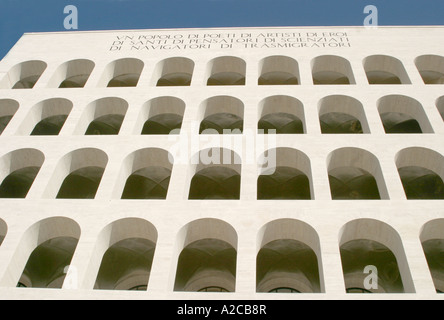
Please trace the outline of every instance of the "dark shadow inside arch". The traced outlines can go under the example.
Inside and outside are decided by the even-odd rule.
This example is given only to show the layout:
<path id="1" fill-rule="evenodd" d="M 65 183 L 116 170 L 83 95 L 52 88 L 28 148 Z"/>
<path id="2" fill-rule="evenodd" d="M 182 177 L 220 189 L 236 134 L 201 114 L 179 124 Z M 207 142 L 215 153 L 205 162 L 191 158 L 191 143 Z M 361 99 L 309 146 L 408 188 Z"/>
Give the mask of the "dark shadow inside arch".
<path id="1" fill-rule="evenodd" d="M 363 131 L 361 123 L 358 119 L 350 115 L 344 113 L 338 112 L 330 112 L 320 116 L 321 132 L 324 134 L 363 134 Z"/>
<path id="2" fill-rule="evenodd" d="M 8 115 L 0 117 L 0 133 L 1 135 L 13 117 L 13 115 Z"/>
<path id="3" fill-rule="evenodd" d="M 258 130 L 263 131 L 263 133 L 268 134 L 270 130 L 274 130 L 276 134 L 304 134 L 304 125 L 300 118 L 295 115 L 289 113 L 279 112 L 265 115 L 259 120 L 258 125 Z"/>
<path id="4" fill-rule="evenodd" d="M 127 180 L 122 196 L 122 199 L 166 199 L 171 175 L 171 170 L 158 166 L 153 166 L 138 170 L 131 175 Z"/>
<path id="5" fill-rule="evenodd" d="M 41 167 L 27 167 L 15 171 L 10 174 L 5 178 L 0 186 L 0 198 L 25 198 L 37 175 Z"/>
<path id="6" fill-rule="evenodd" d="M 98 189 L 104 170 L 104 168 L 98 167 L 85 167 L 77 170 L 71 173 L 66 177 L 61 186 L 58 193 L 56 198 L 61 199 L 94 199 Z"/>
<path id="7" fill-rule="evenodd" d="M 239 173 L 232 169 L 224 167 L 209 167 L 203 169 L 196 173 L 192 179 L 190 187 L 189 198 L 193 200 L 197 199 L 206 200 L 214 199 L 215 200 L 222 199 L 227 200 L 231 199 L 236 200 L 240 199 L 240 180 L 241 178 Z"/>
<path id="8" fill-rule="evenodd" d="M 287 72 L 280 72 L 277 71 L 273 72 L 269 72 L 264 74 L 259 78 L 258 83 L 260 85 L 298 85 L 299 83 L 298 78 L 291 73 Z"/>
<path id="9" fill-rule="evenodd" d="M 437 293 L 444 293 L 440 290 L 444 290 L 444 287 L 442 287 L 442 283 L 444 279 L 444 239 L 432 239 L 426 241 L 422 243 L 422 245 L 424 252 L 432 278 L 434 282 Z"/>
<path id="10" fill-rule="evenodd" d="M 186 289 L 187 284 L 193 277 L 195 275 L 203 271 L 210 271 L 215 270 L 230 273 L 234 278 L 236 274 L 236 250 L 231 245 L 224 241 L 216 239 L 204 239 L 193 242 L 183 249 L 179 257 L 177 268 L 174 291 L 187 291 Z M 229 288 L 224 288 L 217 285 L 212 285 L 199 288 L 195 291 L 204 292 L 229 292 Z M 235 287 L 233 283 L 231 287 Z"/>
<path id="11" fill-rule="evenodd" d="M 236 115 L 229 113 L 217 113 L 208 116 L 201 122 L 199 132 L 200 134 L 205 133 L 204 131 L 209 129 L 216 130 L 218 134 L 224 134 L 224 130 L 232 131 L 232 133 L 242 133 L 243 129 L 243 119 Z"/>
<path id="12" fill-rule="evenodd" d="M 316 255 L 312 249 L 302 242 L 290 239 L 279 239 L 266 244 L 259 252 L 257 256 L 257 264 L 256 283 L 258 287 L 268 274 L 274 274 L 277 276 L 284 274 L 287 278 L 298 280 L 301 276 L 309 280 L 314 292 L 320 292 L 320 282 L 318 260 Z M 267 291 L 274 293 L 301 293 L 300 288 L 293 288 L 290 283 L 280 283 L 278 287 L 275 287 Z"/>
<path id="13" fill-rule="evenodd" d="M 45 135 L 58 135 L 60 132 L 68 116 L 69 115 L 58 115 L 54 116 L 51 116 L 46 118 L 42 120 L 36 125 L 31 133 L 32 136 Z"/>
<path id="14" fill-rule="evenodd" d="M 192 75 L 189 73 L 171 73 L 163 76 L 159 79 L 156 85 L 159 86 L 190 86 L 191 84 Z"/>
<path id="15" fill-rule="evenodd" d="M 114 114 L 108 114 L 110 115 L 105 115 L 98 118 L 91 122 L 86 131 L 84 135 L 117 135 L 119 132 L 124 119 L 124 115 Z"/>
<path id="16" fill-rule="evenodd" d="M 245 85 L 245 76 L 239 73 L 235 72 L 221 72 L 219 73 L 214 74 L 208 79 L 207 84 L 209 86 L 213 86 L 232 85 Z"/>
<path id="17" fill-rule="evenodd" d="M 363 282 L 362 287 L 357 288 L 347 283 L 347 275 L 351 275 L 355 274 L 364 275 L 363 280 L 367 274 L 363 273 L 365 266 L 375 266 L 377 271 L 378 279 L 378 287 L 381 286 L 386 293 L 404 293 L 404 288 L 396 257 L 391 250 L 384 245 L 375 241 L 363 239 L 349 241 L 342 245 L 340 249 L 341 259 L 347 292 L 352 293 L 371 293 L 372 291 L 365 288 Z"/>
<path id="18" fill-rule="evenodd" d="M 409 166 L 407 167 L 403 167 L 398 170 L 403 184 L 404 190 L 408 199 L 444 199 L 444 184 L 442 178 L 434 172 L 428 169 L 422 167 L 414 166 Z"/>
<path id="19" fill-rule="evenodd" d="M 323 71 L 319 72 L 316 72 L 313 76 L 313 83 L 316 85 L 347 85 L 351 84 L 350 79 L 346 76 L 343 74 L 339 72 L 329 71 Z"/>
<path id="20" fill-rule="evenodd" d="M 132 73 L 128 74 L 125 74 L 117 76 L 110 80 L 107 86 L 108 87 L 136 87 L 138 83 L 140 76 L 140 74 Z"/>
<path id="21" fill-rule="evenodd" d="M 381 198 L 377 183 L 374 177 L 369 173 L 363 169 L 352 167 L 343 167 L 341 168 L 337 168 L 329 172 L 329 177 L 332 199 L 335 200 L 380 200 Z"/>
<path id="22" fill-rule="evenodd" d="M 383 123 L 386 134 L 394 134 L 398 133 L 405 134 L 419 134 L 423 132 L 417 120 L 403 113 L 390 112 L 381 114 L 381 119 Z"/>
<path id="23" fill-rule="evenodd" d="M 59 88 L 83 88 L 85 85 L 90 76 L 90 74 L 80 74 L 82 75 L 71 76 L 73 77 L 68 78 L 61 82 L 61 83 L 59 86 Z"/>
<path id="24" fill-rule="evenodd" d="M 35 249 L 30 256 L 24 269 L 22 276 L 17 285 L 19 287 L 48 288 L 61 288 L 66 275 L 66 267 L 70 265 L 78 241 L 79 240 L 71 237 L 57 237 L 44 242 Z"/>
<path id="25" fill-rule="evenodd" d="M 297 169 L 289 167 L 279 166 L 259 176 L 257 184 L 257 200 L 311 200 L 310 182 L 308 177 L 304 173 Z"/>
<path id="26" fill-rule="evenodd" d="M 395 75 L 392 73 L 384 71 L 369 71 L 368 73 L 367 71 L 367 76 L 369 84 L 373 85 L 384 84 L 397 85 L 402 84 L 402 82 L 399 77 Z"/>
<path id="27" fill-rule="evenodd" d="M 11 88 L 14 89 L 32 89 L 40 78 L 40 75 L 34 75 L 22 79 L 15 83 L 15 85 Z"/>
<path id="28" fill-rule="evenodd" d="M 146 121 L 143 127 L 141 135 L 165 135 L 169 134 L 174 130 L 179 130 L 181 129 L 183 117 L 181 115 L 170 113 L 163 113 L 165 114 L 160 114 L 152 117 Z"/>
<path id="29" fill-rule="evenodd" d="M 110 247 L 105 253 L 103 257 L 96 281 L 95 288 L 105 290 L 124 290 L 139 291 L 147 289 L 149 278 L 155 250 L 155 243 L 149 240 L 140 238 L 129 238 L 120 241 Z M 127 279 L 126 285 L 121 283 Z"/>

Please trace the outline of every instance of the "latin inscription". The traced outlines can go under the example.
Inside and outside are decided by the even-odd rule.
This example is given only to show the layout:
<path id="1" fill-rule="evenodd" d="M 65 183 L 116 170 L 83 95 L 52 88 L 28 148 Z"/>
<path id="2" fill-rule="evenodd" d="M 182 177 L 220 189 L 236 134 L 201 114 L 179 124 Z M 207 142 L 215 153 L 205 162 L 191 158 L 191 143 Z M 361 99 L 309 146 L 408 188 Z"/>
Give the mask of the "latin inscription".
<path id="1" fill-rule="evenodd" d="M 347 32 L 277 32 L 273 33 L 265 32 L 249 32 L 239 33 L 221 32 L 219 33 L 191 33 L 187 34 L 175 33 L 143 34 L 136 35 L 132 34 L 122 34 L 115 37 L 110 46 L 109 51 L 147 51 L 170 50 L 195 50 L 218 49 L 255 49 L 278 48 L 345 48 L 352 47 Z"/>

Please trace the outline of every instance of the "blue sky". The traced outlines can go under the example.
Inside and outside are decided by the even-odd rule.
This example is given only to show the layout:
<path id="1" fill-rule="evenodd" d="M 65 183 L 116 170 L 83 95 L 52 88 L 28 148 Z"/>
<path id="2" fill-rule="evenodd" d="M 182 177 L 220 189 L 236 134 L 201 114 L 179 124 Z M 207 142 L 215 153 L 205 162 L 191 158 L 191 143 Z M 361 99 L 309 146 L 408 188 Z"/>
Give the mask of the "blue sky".
<path id="1" fill-rule="evenodd" d="M 63 23 L 66 16 L 62 11 L 66 5 L 75 5 L 78 10 L 79 31 L 88 30 L 136 29 L 212 27 L 289 26 L 338 26 L 362 25 L 365 17 L 363 10 L 368 5 L 375 5 L 378 9 L 379 25 L 444 25 L 444 0 L 272 0 L 0 0 L 0 60 L 7 53 L 24 32 L 65 31 Z"/>

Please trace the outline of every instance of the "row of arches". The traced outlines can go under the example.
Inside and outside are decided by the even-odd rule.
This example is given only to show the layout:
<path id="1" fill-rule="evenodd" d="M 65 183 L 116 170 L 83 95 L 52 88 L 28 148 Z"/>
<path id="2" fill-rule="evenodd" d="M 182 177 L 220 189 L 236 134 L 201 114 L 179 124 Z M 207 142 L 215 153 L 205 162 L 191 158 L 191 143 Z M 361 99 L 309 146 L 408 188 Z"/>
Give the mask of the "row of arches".
<path id="1" fill-rule="evenodd" d="M 267 293 L 320 293 L 325 292 L 321 246 L 319 237 L 315 229 L 303 221 L 288 218 L 270 221 L 257 232 L 256 264 L 256 292 Z M 339 251 L 346 293 L 414 293 L 415 289 L 401 239 L 396 230 L 382 221 L 371 219 L 360 219 L 347 222 L 339 232 Z M 174 291 L 199 292 L 236 292 L 238 237 L 236 230 L 222 219 L 204 218 L 189 223 L 179 231 L 176 240 Z M 150 222 L 140 218 L 127 218 L 110 223 L 99 233 L 88 268 L 88 279 L 81 284 L 88 289 L 109 290 L 147 290 L 157 244 L 158 232 Z M 80 226 L 73 220 L 63 217 L 53 217 L 38 222 L 28 229 L 19 244 L 24 254 L 14 256 L 8 271 L 15 276 L 18 287 L 48 288 L 62 288 L 81 235 Z M 444 267 L 442 263 L 444 248 L 443 219 L 435 219 L 423 225 L 418 236 L 437 292 L 442 293 L 444 289 Z M 365 279 L 368 275 L 365 268 L 372 265 L 376 276 L 372 287 L 365 286 Z M 4 239 L 7 232 L 6 223 L 0 219 L 0 231 Z"/>
<path id="2" fill-rule="evenodd" d="M 367 120 L 363 104 L 353 97 L 341 95 L 331 95 L 321 99 L 318 104 L 320 129 L 323 134 L 357 134 L 370 133 L 370 127 Z M 402 95 L 387 95 L 377 100 L 377 107 L 384 130 L 388 134 L 413 133 L 434 133 L 433 129 L 421 103 L 415 99 Z M 266 97 L 258 105 L 258 133 L 295 134 L 302 134 L 307 132 L 303 102 L 294 97 L 283 95 Z M 135 124 L 134 134 L 155 135 L 178 134 L 181 128 L 186 107 L 184 100 L 170 96 L 162 96 L 150 100 L 143 105 Z M 202 102 L 198 110 L 199 134 L 207 134 L 242 133 L 244 129 L 244 104 L 240 99 L 230 96 L 213 96 Z M 74 130 L 74 134 L 83 135 L 118 135 L 122 126 L 129 106 L 125 99 L 114 97 L 106 97 L 94 101 L 87 105 Z M 51 98 L 34 105 L 16 131 L 20 135 L 58 135 L 63 127 L 73 108 L 73 102 L 64 98 Z M 19 103 L 11 99 L 0 99 L 0 134 L 6 128 L 19 108 Z M 435 101 L 438 109 L 444 120 L 444 96 Z"/>
<path id="3" fill-rule="evenodd" d="M 339 85 L 356 84 L 356 82 L 350 62 L 343 57 L 331 55 L 325 55 L 314 58 L 311 63 L 313 85 Z M 264 58 L 259 63 L 259 76 L 257 81 L 258 85 L 299 85 L 301 81 L 298 62 L 293 57 L 278 55 Z M 411 81 L 401 61 L 395 57 L 384 55 L 374 55 L 365 58 L 362 63 L 369 84 L 411 84 Z M 205 76 L 206 85 L 211 86 L 230 85 L 246 85 L 246 61 L 240 57 L 228 56 L 216 57 L 209 62 Z M 194 61 L 185 57 L 171 57 L 158 62 L 153 71 L 152 83 L 157 86 L 190 86 L 195 65 Z M 144 62 L 136 58 L 124 58 L 111 62 L 106 66 L 98 83 L 99 87 L 136 87 L 144 68 Z M 63 63 L 58 68 L 49 81 L 48 86 L 54 88 L 80 88 L 84 87 L 95 67 L 95 63 L 87 59 L 78 59 Z M 47 67 L 45 62 L 37 60 L 21 62 L 12 68 L 1 82 L 3 89 L 26 89 L 33 88 Z M 415 58 L 415 64 L 425 84 L 444 84 L 444 57 L 436 55 L 423 55 Z"/>
<path id="4" fill-rule="evenodd" d="M 332 200 L 373 200 L 390 199 L 380 164 L 376 156 L 363 149 L 347 147 L 332 151 L 327 158 L 327 168 Z M 297 149 L 283 147 L 267 150 L 258 160 L 257 200 L 310 200 L 315 198 L 311 170 L 311 162 L 307 155 Z M 232 150 L 220 148 L 208 148 L 194 155 L 191 161 L 188 200 L 209 200 L 213 199 L 234 200 L 240 199 L 242 164 L 240 156 Z M 117 182 L 112 197 L 122 199 L 166 199 L 173 170 L 174 158 L 168 151 L 158 148 L 146 148 L 134 152 L 126 157 L 117 178 Z M 94 199 L 108 163 L 108 155 L 101 150 L 93 148 L 85 148 L 73 151 L 61 158 L 56 166 L 43 195 L 46 198 L 69 199 Z M 410 147 L 397 153 L 395 161 L 407 199 L 444 199 L 444 157 L 435 151 L 420 147 Z M 8 153 L 0 158 L 0 198 L 26 198 L 45 160 L 44 153 L 35 149 L 21 149 Z"/>

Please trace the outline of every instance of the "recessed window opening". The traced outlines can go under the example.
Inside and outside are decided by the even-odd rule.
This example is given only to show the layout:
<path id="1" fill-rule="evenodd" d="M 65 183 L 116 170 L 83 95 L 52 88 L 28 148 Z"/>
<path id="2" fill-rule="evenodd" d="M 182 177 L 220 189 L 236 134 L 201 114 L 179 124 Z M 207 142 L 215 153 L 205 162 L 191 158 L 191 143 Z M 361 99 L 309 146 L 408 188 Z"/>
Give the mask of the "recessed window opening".
<path id="1" fill-rule="evenodd" d="M 68 88 L 83 88 L 88 80 L 93 70 L 95 65 L 92 61 L 84 59 L 77 59 L 65 63 L 58 67 L 58 68 L 54 75 L 49 82 L 49 87 Z"/>
<path id="2" fill-rule="evenodd" d="M 194 167 L 194 171 L 190 185 L 189 200 L 240 200 L 240 194 L 241 170 L 240 158 L 236 153 L 228 149 L 216 148 L 201 150 L 194 158 L 199 157 L 198 161 L 193 161 L 193 163 L 199 163 Z M 212 162 L 205 162 L 210 159 Z M 228 157 L 229 161 L 226 161 Z"/>
<path id="3" fill-rule="evenodd" d="M 214 219 L 202 219 L 189 223 L 181 232 L 179 238 L 183 244 L 178 257 L 176 276 L 175 280 L 174 291 L 197 292 L 235 292 L 237 249 L 237 234 L 231 226 L 222 221 Z"/>
<path id="4" fill-rule="evenodd" d="M 340 242 L 340 249 L 341 259 L 344 276 L 346 292 L 355 294 L 362 293 L 414 293 L 415 291 L 401 240 L 399 236 L 394 229 L 382 222 L 376 220 L 366 219 L 360 219 L 349 222 L 341 231 Z M 370 281 L 365 281 L 371 272 L 375 278 Z"/>
<path id="5" fill-rule="evenodd" d="M 313 83 L 316 85 L 344 85 L 355 84 L 354 76 L 349 61 L 344 58 L 337 56 L 327 55 L 315 58 L 312 62 L 312 71 Z"/>
<path id="6" fill-rule="evenodd" d="M 111 63 L 106 67 L 105 72 L 102 78 L 101 82 L 107 87 L 136 87 L 139 81 L 140 76 L 144 67 L 144 64 L 141 60 L 133 58 L 124 58 Z"/>
<path id="7" fill-rule="evenodd" d="M 418 57 L 415 61 L 418 70 L 425 84 L 444 84 L 444 57 L 436 55 L 425 55 Z"/>
<path id="8" fill-rule="evenodd" d="M 73 151 L 63 157 L 59 162 L 45 192 L 45 196 L 52 198 L 63 199 L 94 199 L 96 194 L 108 161 L 107 155 L 101 150 L 90 148 L 86 148 Z"/>
<path id="9" fill-rule="evenodd" d="M 381 98 L 378 102 L 378 109 L 386 134 L 410 134 L 433 133 L 433 129 L 421 104 L 417 101 L 409 97 L 397 95 L 392 95 Z"/>
<path id="10" fill-rule="evenodd" d="M 271 154 L 275 154 L 275 166 L 262 169 L 257 182 L 257 200 L 308 200 L 312 199 L 311 170 L 310 165 L 310 161 L 307 156 L 297 150 L 288 148 L 278 148 L 272 152 L 268 151 L 264 157 L 269 158 Z M 268 167 L 272 161 L 268 161 Z"/>
<path id="11" fill-rule="evenodd" d="M 144 121 L 141 133 L 143 135 L 157 135 L 178 134 L 182 126 L 183 117 L 185 110 L 185 103 L 180 99 L 173 97 L 166 97 L 168 96 L 152 99 L 143 106 L 140 117 Z"/>
<path id="12" fill-rule="evenodd" d="M 156 86 L 190 86 L 192 78 L 194 67 L 194 63 L 191 59 L 180 57 L 167 58 L 158 64 L 155 74 L 159 74 Z"/>
<path id="13" fill-rule="evenodd" d="M 258 114 L 259 118 L 258 127 L 258 132 L 266 134 L 272 133 L 281 134 L 301 134 L 305 133 L 305 117 L 303 104 L 298 99 L 288 96 L 273 96 L 265 99 L 260 103 Z"/>
<path id="14" fill-rule="evenodd" d="M 155 148 L 149 148 L 147 149 L 140 150 L 129 156 L 125 162 L 124 171 L 126 172 L 122 174 L 127 176 L 126 182 L 121 197 L 123 199 L 166 199 L 172 170 L 171 156 L 166 150 Z"/>
<path id="15" fill-rule="evenodd" d="M 438 99 L 436 103 L 438 110 L 444 122 L 444 97 L 442 97 Z"/>
<path id="16" fill-rule="evenodd" d="M 90 265 L 89 272 L 96 274 L 95 278 L 89 277 L 85 283 L 85 288 L 91 289 L 102 290 L 147 291 L 151 270 L 158 237 L 158 233 L 155 227 L 149 222 L 143 219 L 134 217 L 129 217 L 115 221 L 107 225 L 99 234 Z"/>
<path id="17" fill-rule="evenodd" d="M 382 174 L 378 159 L 372 154 L 362 149 L 350 148 L 344 148 L 335 151 L 329 156 L 328 170 L 331 193 L 333 200 L 371 200 L 388 199 L 388 194 Z"/>
<path id="18" fill-rule="evenodd" d="M 33 149 L 20 149 L 12 152 L 2 157 L 0 161 L 0 167 L 3 173 L 0 188 L 0 198 L 26 198 L 27 195 L 44 161 L 44 156 L 40 151 Z"/>
<path id="19" fill-rule="evenodd" d="M 388 85 L 411 84 L 410 80 L 401 61 L 395 58 L 390 56 L 378 55 L 367 57 L 364 61 L 364 67 L 368 80 L 369 84 L 376 85 Z"/>
<path id="20" fill-rule="evenodd" d="M 86 108 L 75 131 L 76 134 L 95 135 L 118 135 L 128 108 L 128 104 L 124 99 L 113 97 L 108 97 L 97 100 L 89 104 Z"/>
<path id="21" fill-rule="evenodd" d="M 219 57 L 212 60 L 209 64 L 209 75 L 207 83 L 208 86 L 237 85 L 245 85 L 246 64 L 244 60 L 237 57 L 233 57 L 227 56 L 225 57 Z"/>
<path id="22" fill-rule="evenodd" d="M 443 180 L 444 174 L 444 157 L 438 153 L 432 150 L 423 148 L 408 148 L 399 152 L 396 158 L 396 162 L 398 170 L 404 189 L 407 199 L 417 200 L 424 199 L 444 199 L 444 184 Z"/>
<path id="23" fill-rule="evenodd" d="M 337 95 L 333 96 L 329 96 L 322 99 L 319 104 L 319 114 L 321 129 L 322 134 L 357 134 L 370 133 L 369 127 L 362 104 L 357 100 L 351 97 Z"/>
<path id="24" fill-rule="evenodd" d="M 0 246 L 1 246 L 7 234 L 8 228 L 6 222 L 4 220 L 0 219 Z"/>
<path id="25" fill-rule="evenodd" d="M 260 246 L 257 256 L 256 263 L 257 267 L 256 278 L 256 292 L 281 293 L 319 293 L 324 291 L 323 287 L 322 266 L 320 262 L 320 252 L 319 239 L 314 229 L 308 225 L 300 221 L 292 219 L 283 219 L 273 221 L 269 223 L 261 229 L 259 240 Z"/>
<path id="26" fill-rule="evenodd" d="M 281 56 L 272 56 L 261 60 L 259 67 L 259 72 L 260 76 L 258 80 L 258 85 L 297 85 L 300 83 L 299 78 L 299 69 L 297 61 L 289 57 Z"/>
<path id="27" fill-rule="evenodd" d="M 31 249 L 28 259 L 21 276 L 17 283 L 17 287 L 38 288 L 49 288 L 58 289 L 62 288 L 70 264 L 80 236 L 80 230 L 77 224 L 73 221 L 66 218 L 59 217 L 57 218 L 50 218 L 40 222 L 31 227 L 25 235 L 25 240 L 28 240 L 26 247 L 23 242 L 21 244 L 24 254 Z M 32 249 L 28 243 L 35 243 L 35 247 Z"/>
<path id="28" fill-rule="evenodd" d="M 32 89 L 40 78 L 43 73 L 47 67 L 46 63 L 42 61 L 35 60 L 33 61 L 27 61 L 19 64 L 13 67 L 6 75 L 0 83 L 2 88 L 9 89 Z"/>
<path id="29" fill-rule="evenodd" d="M 200 115 L 202 120 L 200 124 L 199 133 L 202 134 L 241 134 L 243 130 L 244 104 L 239 99 L 228 96 L 218 96 L 207 99 L 200 107 Z"/>

